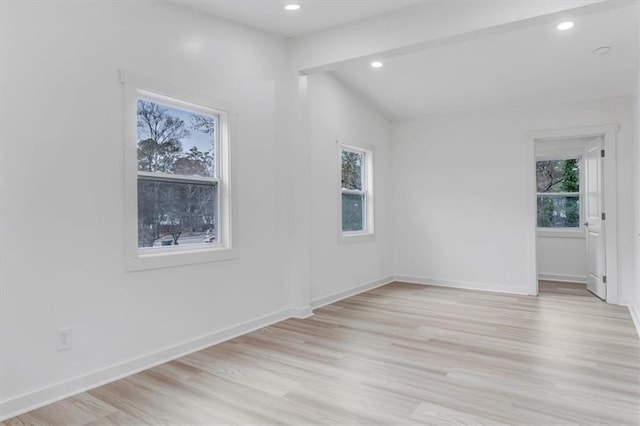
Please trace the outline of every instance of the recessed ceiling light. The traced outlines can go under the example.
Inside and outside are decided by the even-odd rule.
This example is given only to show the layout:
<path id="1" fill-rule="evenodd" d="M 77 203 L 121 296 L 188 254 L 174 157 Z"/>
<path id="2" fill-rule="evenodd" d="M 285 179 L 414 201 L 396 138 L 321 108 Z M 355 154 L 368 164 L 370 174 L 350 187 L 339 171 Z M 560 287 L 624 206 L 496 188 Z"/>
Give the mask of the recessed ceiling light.
<path id="1" fill-rule="evenodd" d="M 567 22 L 563 22 L 557 25 L 557 29 L 563 31 L 569 30 L 569 29 L 573 28 L 574 24 L 574 23 L 570 21 L 565 21 Z"/>
<path id="2" fill-rule="evenodd" d="M 374 68 L 381 68 L 383 65 L 383 63 L 379 61 L 374 61 L 369 65 Z"/>
<path id="3" fill-rule="evenodd" d="M 293 3 L 292 4 L 288 4 L 284 6 L 284 9 L 288 11 L 296 11 L 300 9 L 302 5 Z"/>

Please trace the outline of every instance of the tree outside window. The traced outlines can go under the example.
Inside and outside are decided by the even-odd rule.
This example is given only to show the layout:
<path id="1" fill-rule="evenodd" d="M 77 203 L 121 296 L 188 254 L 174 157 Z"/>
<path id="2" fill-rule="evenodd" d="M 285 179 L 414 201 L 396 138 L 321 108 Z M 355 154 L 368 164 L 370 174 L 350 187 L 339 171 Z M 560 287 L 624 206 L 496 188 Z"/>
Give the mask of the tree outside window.
<path id="1" fill-rule="evenodd" d="M 580 228 L 580 162 L 579 158 L 568 159 L 537 161 L 536 167 L 537 181 L 537 226 L 541 228 Z"/>

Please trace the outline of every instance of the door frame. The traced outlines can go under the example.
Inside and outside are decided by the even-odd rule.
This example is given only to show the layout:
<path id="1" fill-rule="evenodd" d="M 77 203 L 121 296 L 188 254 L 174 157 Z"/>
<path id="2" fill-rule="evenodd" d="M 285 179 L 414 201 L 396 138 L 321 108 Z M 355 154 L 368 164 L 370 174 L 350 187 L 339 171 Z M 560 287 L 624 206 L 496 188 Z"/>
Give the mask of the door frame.
<path id="1" fill-rule="evenodd" d="M 525 237 L 527 261 L 526 275 L 528 295 L 538 296 L 537 233 L 537 219 L 536 208 L 537 204 L 536 165 L 536 152 L 535 147 L 537 141 L 548 141 L 590 137 L 602 137 L 604 141 L 605 156 L 603 160 L 603 208 L 606 213 L 605 230 L 605 267 L 607 278 L 607 303 L 618 304 L 617 237 L 616 146 L 617 133 L 620 128 L 617 124 L 562 129 L 544 130 L 527 132 L 525 139 L 525 176 L 527 208 L 526 217 L 527 228 Z"/>

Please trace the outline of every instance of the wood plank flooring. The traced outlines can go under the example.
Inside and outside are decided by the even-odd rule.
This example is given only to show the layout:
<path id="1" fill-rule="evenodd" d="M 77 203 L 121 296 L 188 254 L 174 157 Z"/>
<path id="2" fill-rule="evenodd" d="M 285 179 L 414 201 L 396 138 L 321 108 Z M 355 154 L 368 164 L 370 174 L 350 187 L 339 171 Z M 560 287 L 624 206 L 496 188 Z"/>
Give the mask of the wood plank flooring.
<path id="1" fill-rule="evenodd" d="M 314 311 L 313 317 L 304 320 L 291 319 L 8 420 L 2 425 L 45 424 L 76 425 L 128 424 L 410 424 L 526 424 L 546 425 L 569 424 L 640 424 L 640 343 L 626 307 L 607 305 L 577 285 L 541 282 L 539 298 L 395 283 L 341 301 Z"/>

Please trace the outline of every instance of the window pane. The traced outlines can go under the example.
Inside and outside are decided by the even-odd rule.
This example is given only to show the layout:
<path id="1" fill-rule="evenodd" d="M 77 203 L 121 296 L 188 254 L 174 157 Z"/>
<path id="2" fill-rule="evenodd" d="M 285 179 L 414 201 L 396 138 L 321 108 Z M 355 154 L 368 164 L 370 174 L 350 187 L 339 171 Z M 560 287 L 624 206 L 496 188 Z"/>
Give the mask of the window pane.
<path id="1" fill-rule="evenodd" d="M 203 244 L 217 241 L 217 183 L 207 184 L 199 184 L 175 182 L 162 182 L 144 179 L 138 179 L 138 247 L 151 247 L 169 245 Z"/>
<path id="2" fill-rule="evenodd" d="M 214 128 L 216 121 L 214 117 L 168 106 L 138 98 L 137 105 L 137 148 L 138 170 L 148 172 L 158 172 L 183 175 L 214 176 Z"/>
<path id="3" fill-rule="evenodd" d="M 536 170 L 537 178 L 537 192 L 579 192 L 580 160 L 577 159 L 538 161 Z"/>
<path id="4" fill-rule="evenodd" d="M 342 153 L 342 188 L 353 190 L 363 190 L 363 185 L 362 179 L 363 175 L 364 154 L 343 150 Z"/>
<path id="5" fill-rule="evenodd" d="M 579 227 L 580 215 L 580 209 L 579 196 L 538 196 L 537 209 L 537 221 L 538 227 L 553 228 Z"/>
<path id="6" fill-rule="evenodd" d="M 360 231 L 364 230 L 364 195 L 358 194 L 342 194 L 342 231 Z"/>

